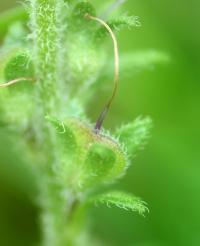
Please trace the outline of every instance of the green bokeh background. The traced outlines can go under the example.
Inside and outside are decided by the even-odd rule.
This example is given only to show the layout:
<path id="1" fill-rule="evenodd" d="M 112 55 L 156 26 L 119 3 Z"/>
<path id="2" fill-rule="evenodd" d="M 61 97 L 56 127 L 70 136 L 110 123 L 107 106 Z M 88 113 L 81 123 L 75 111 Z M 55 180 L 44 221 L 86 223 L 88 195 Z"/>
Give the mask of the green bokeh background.
<path id="1" fill-rule="evenodd" d="M 125 80 L 121 81 L 120 91 L 106 123 L 108 128 L 113 128 L 119 124 L 131 120 L 139 115 L 150 115 L 154 120 L 154 128 L 151 141 L 147 147 L 137 158 L 125 177 L 117 186 L 142 197 L 149 205 L 150 213 L 144 218 L 132 213 L 115 209 L 110 209 L 101 207 L 92 209 L 91 213 L 93 232 L 98 234 L 102 241 L 107 242 L 103 245 L 128 246 L 200 246 L 200 112 L 200 33 L 199 29 L 200 17 L 200 0 L 133 0 L 129 0 L 123 7 L 131 13 L 140 16 L 142 27 L 138 29 L 123 31 L 119 36 L 120 50 L 128 52 L 142 50 L 154 49 L 166 52 L 170 57 L 170 64 L 151 67 L 138 74 L 129 74 Z M 26 187 L 31 185 L 27 176 L 27 172 L 22 169 L 20 163 L 21 159 L 16 154 L 9 151 L 10 141 L 2 131 L 0 133 L 0 245 L 4 246 L 11 245 L 33 245 L 37 240 L 39 236 L 37 225 L 38 210 L 31 202 Z M 12 6 L 16 1 L 0 1 L 0 11 Z M 95 116 L 96 112 L 90 111 L 91 117 Z M 103 1 L 93 1 L 97 4 Z"/>

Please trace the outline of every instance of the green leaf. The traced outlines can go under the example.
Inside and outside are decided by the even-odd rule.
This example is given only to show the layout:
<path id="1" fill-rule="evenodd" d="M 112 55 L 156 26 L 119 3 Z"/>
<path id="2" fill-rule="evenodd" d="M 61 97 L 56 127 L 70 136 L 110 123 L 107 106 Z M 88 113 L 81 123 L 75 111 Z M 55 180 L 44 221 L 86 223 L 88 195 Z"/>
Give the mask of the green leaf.
<path id="1" fill-rule="evenodd" d="M 72 13 L 72 19 L 73 25 L 80 29 L 82 26 L 86 24 L 88 26 L 92 23 L 86 18 L 85 17 L 86 14 L 89 14 L 93 16 L 96 16 L 96 12 L 95 9 L 91 3 L 87 2 L 79 2 L 75 7 Z"/>
<path id="2" fill-rule="evenodd" d="M 137 16 L 133 16 L 123 15 L 119 17 L 108 22 L 114 30 L 119 31 L 123 28 L 125 27 L 129 28 L 136 27 L 140 27 L 141 25 L 140 20 L 139 22 L 139 17 Z"/>
<path id="3" fill-rule="evenodd" d="M 139 21 L 139 18 L 136 16 L 130 16 L 124 15 L 122 16 L 117 18 L 109 21 L 107 21 L 107 23 L 111 28 L 113 31 L 118 32 L 124 28 L 129 28 L 142 26 L 141 25 Z M 107 30 L 103 27 L 101 27 L 96 31 L 95 36 L 97 39 L 101 39 L 107 36 L 108 34 Z"/>
<path id="4" fill-rule="evenodd" d="M 104 204 L 108 206 L 108 207 L 115 206 L 122 209 L 130 211 L 137 212 L 141 215 L 145 215 L 143 214 L 148 211 L 148 208 L 146 207 L 146 203 L 139 198 L 131 194 L 119 191 L 109 191 L 111 192 L 104 193 L 96 196 L 90 199 L 90 202 L 94 202 L 96 204 Z"/>
<path id="5" fill-rule="evenodd" d="M 125 147 L 128 151 L 132 158 L 138 150 L 143 148 L 144 146 L 147 142 L 150 136 L 150 132 L 152 128 L 152 121 L 150 117 L 142 118 L 143 117 L 138 117 L 134 122 L 123 125 L 116 131 L 116 135 L 119 139 L 119 140 Z"/>
<path id="6" fill-rule="evenodd" d="M 77 191 L 95 188 L 104 184 L 108 184 L 113 182 L 124 174 L 128 163 L 125 154 L 118 143 L 111 138 L 98 133 L 98 135 L 89 124 L 84 123 L 78 119 L 72 118 L 68 118 L 63 122 L 48 116 L 47 119 L 53 126 L 56 130 L 59 147 L 57 149 L 60 154 L 61 162 L 63 166 L 62 170 L 63 174 L 59 175 L 66 175 L 66 182 Z"/>
<path id="7" fill-rule="evenodd" d="M 2 108 L 3 115 L 5 122 L 6 122 L 23 129 L 27 127 L 30 123 L 32 119 L 33 112 L 35 109 L 35 82 L 27 80 L 16 84 L 6 88 L 1 88 L 0 93 L 0 104 Z M 29 55 L 26 51 L 19 51 L 15 52 L 13 51 L 7 59 L 2 64 L 4 70 L 2 71 L 4 79 L 3 78 L 2 83 L 3 83 L 20 78 L 34 78 L 34 72 L 33 65 L 30 60 Z"/>
<path id="8" fill-rule="evenodd" d="M 69 153 L 74 154 L 76 154 L 75 153 L 77 146 L 76 140 L 74 134 L 66 123 L 55 118 L 48 116 L 46 116 L 46 118 L 54 127 L 56 131 L 59 142 L 59 147 L 61 152 L 62 150 L 64 156 L 67 158 L 67 156 Z"/>
<path id="9" fill-rule="evenodd" d="M 77 180 L 79 176 L 79 171 L 77 163 L 77 157 L 80 153 L 77 151 L 79 150 L 75 135 L 68 121 L 62 121 L 50 116 L 46 116 L 45 118 L 55 130 L 55 143 L 56 149 L 54 153 L 55 153 L 57 161 L 53 166 L 53 169 L 56 174 L 57 177 L 59 182 L 63 183 L 63 184 L 66 189 L 70 187 L 73 189 L 77 186 L 79 181 Z"/>
<path id="10" fill-rule="evenodd" d="M 14 80 L 14 79 L 23 77 L 30 78 L 34 78 L 34 69 L 32 61 L 30 60 L 30 56 L 28 52 L 24 51 L 23 52 L 19 52 L 12 57 L 10 59 L 7 63 L 4 70 L 4 76 L 7 81 Z"/>
<path id="11" fill-rule="evenodd" d="M 76 18 L 80 18 L 81 19 L 85 17 L 85 14 L 90 14 L 94 16 L 95 14 L 96 16 L 96 12 L 92 4 L 88 2 L 82 2 L 78 3 L 75 7 L 73 12 L 73 16 Z"/>
<path id="12" fill-rule="evenodd" d="M 91 125 L 87 124 L 83 122 L 78 119 L 68 119 L 68 124 L 71 128 L 76 138 L 77 143 L 79 148 L 77 151 L 77 161 L 80 172 L 79 181 L 79 188 L 82 189 L 93 188 L 97 186 L 101 186 L 103 184 L 108 184 L 114 182 L 115 180 L 123 175 L 127 167 L 127 160 L 125 154 L 121 148 L 121 147 L 115 140 L 100 133 L 96 133 Z"/>
<path id="13" fill-rule="evenodd" d="M 116 157 L 115 152 L 111 149 L 104 145 L 99 143 L 94 143 L 90 148 L 87 154 L 84 166 L 85 172 L 84 179 L 85 179 L 84 183 L 93 184 L 97 183 L 101 180 L 107 179 L 106 178 L 106 177 L 111 169 L 112 169 L 116 161 Z"/>

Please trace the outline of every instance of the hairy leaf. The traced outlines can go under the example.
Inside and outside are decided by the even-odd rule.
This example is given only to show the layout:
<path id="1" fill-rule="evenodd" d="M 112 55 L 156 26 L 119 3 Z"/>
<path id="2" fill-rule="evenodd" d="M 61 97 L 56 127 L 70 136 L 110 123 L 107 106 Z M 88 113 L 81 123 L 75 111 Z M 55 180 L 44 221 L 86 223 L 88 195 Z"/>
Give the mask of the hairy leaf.
<path id="1" fill-rule="evenodd" d="M 81 29 L 82 26 L 86 24 L 86 25 L 90 25 L 92 23 L 86 18 L 86 14 L 89 14 L 93 16 L 96 16 L 96 12 L 92 4 L 88 2 L 79 2 L 75 7 L 72 13 L 72 17 L 73 25 L 76 25 L 77 27 L 77 28 Z"/>
<path id="2" fill-rule="evenodd" d="M 143 148 L 150 136 L 150 131 L 152 127 L 152 122 L 151 118 L 147 117 L 146 118 L 138 117 L 134 122 L 123 125 L 116 131 L 116 135 L 119 139 L 119 140 L 125 147 L 128 151 L 129 154 L 133 157 L 138 150 Z"/>
<path id="3" fill-rule="evenodd" d="M 89 188 L 89 189 L 106 184 L 111 183 L 124 174 L 127 167 L 127 162 L 126 157 L 119 144 L 112 139 L 103 135 L 98 134 L 88 125 L 82 122 L 78 119 L 70 118 L 66 119 L 64 122 L 60 121 L 48 116 L 47 120 L 51 122 L 55 128 L 57 133 L 59 143 L 60 155 L 63 165 L 69 165 L 69 159 L 73 158 L 73 166 L 70 171 L 70 179 L 74 186 L 78 189 L 84 190 Z M 69 169 L 67 175 L 69 175 Z"/>
<path id="4" fill-rule="evenodd" d="M 62 150 L 64 155 L 66 155 L 65 158 L 67 158 L 67 154 L 77 151 L 76 150 L 77 145 L 75 137 L 73 133 L 67 125 L 66 122 L 60 121 L 55 118 L 49 117 L 51 116 L 46 116 L 46 119 L 55 127 L 56 131 L 60 144 L 60 150 Z"/>
<path id="5" fill-rule="evenodd" d="M 30 59 L 29 53 L 27 52 L 18 52 L 15 56 L 11 57 L 9 61 L 7 63 L 5 67 L 4 74 L 4 76 L 7 81 L 16 79 L 17 78 L 25 77 L 28 78 L 33 78 L 34 76 L 34 69 L 32 61 Z"/>
<path id="6" fill-rule="evenodd" d="M 104 180 L 110 171 L 113 167 L 116 161 L 116 156 L 114 151 L 103 144 L 95 143 L 90 148 L 87 154 L 87 155 L 84 166 L 85 171 L 85 175 L 84 175 L 86 179 L 85 182 L 90 184 L 99 182 L 100 180 Z"/>
<path id="7" fill-rule="evenodd" d="M 28 125 L 32 119 L 32 115 L 34 111 L 34 98 L 35 82 L 27 80 L 16 84 L 6 88 L 1 88 L 0 93 L 0 103 L 4 117 L 5 122 L 8 122 L 23 129 L 28 127 Z M 3 69 L 3 74 L 4 80 L 2 80 L 3 83 L 20 78 L 34 78 L 34 73 L 33 64 L 30 62 L 28 53 L 25 51 L 21 52 L 13 52 L 3 65 L 4 71 Z"/>
<path id="8" fill-rule="evenodd" d="M 145 212 L 149 210 L 148 209 L 146 206 L 145 202 L 144 202 L 139 198 L 131 194 L 119 191 L 112 191 L 98 195 L 90 200 L 96 204 L 104 204 L 108 206 L 109 207 L 115 206 L 122 209 L 130 211 L 137 212 L 142 215 L 144 215 Z"/>
<path id="9" fill-rule="evenodd" d="M 122 29 L 125 28 L 139 27 L 141 25 L 137 16 L 131 16 L 123 15 L 123 16 L 116 18 L 118 19 L 112 19 L 114 20 L 107 21 L 107 23 L 111 28 L 113 31 L 118 32 Z M 96 32 L 95 36 L 97 39 L 101 39 L 107 36 L 108 34 L 107 30 L 104 27 L 100 27 Z"/>

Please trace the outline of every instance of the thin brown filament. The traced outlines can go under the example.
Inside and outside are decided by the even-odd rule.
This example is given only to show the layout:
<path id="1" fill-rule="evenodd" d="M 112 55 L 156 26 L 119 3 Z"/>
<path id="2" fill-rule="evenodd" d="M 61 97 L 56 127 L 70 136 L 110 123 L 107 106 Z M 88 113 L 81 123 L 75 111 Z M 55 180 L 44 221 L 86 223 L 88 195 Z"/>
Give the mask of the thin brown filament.
<path id="1" fill-rule="evenodd" d="M 23 78 L 18 78 L 14 80 L 12 80 L 8 82 L 1 84 L 0 83 L 0 88 L 3 88 L 8 87 L 17 83 L 24 81 L 34 81 L 34 79 L 33 78 L 29 78 L 21 77 Z"/>
<path id="2" fill-rule="evenodd" d="M 98 132 L 101 128 L 107 114 L 116 95 L 117 89 L 118 89 L 119 73 L 119 54 L 118 43 L 114 33 L 110 27 L 106 22 L 99 18 L 91 16 L 88 14 L 86 14 L 85 17 L 98 22 L 106 28 L 109 33 L 111 37 L 113 42 L 114 52 L 114 86 L 112 94 L 98 118 L 95 127 L 95 131 L 97 131 Z"/>

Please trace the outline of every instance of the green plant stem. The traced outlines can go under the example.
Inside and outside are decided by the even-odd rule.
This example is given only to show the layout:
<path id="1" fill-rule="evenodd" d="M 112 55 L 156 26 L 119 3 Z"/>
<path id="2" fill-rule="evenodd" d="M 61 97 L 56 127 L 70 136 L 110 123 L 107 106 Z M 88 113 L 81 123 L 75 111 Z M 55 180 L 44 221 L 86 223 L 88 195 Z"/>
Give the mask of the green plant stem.
<path id="1" fill-rule="evenodd" d="M 57 142 L 56 136 L 53 128 L 45 120 L 45 115 L 55 115 L 59 114 L 59 105 L 58 88 L 59 80 L 58 76 L 59 66 L 59 47 L 62 34 L 59 31 L 59 27 L 63 3 L 63 0 L 31 0 L 31 7 L 30 12 L 34 46 L 34 60 L 35 64 L 37 81 L 36 90 L 36 96 L 38 101 L 37 105 L 36 112 L 40 111 L 36 118 L 37 118 L 37 133 L 40 138 L 41 146 L 46 157 L 44 167 L 42 170 L 44 177 L 40 184 L 41 188 L 41 193 L 39 199 L 42 210 L 41 219 L 42 234 L 43 239 L 42 244 L 44 246 L 62 246 L 66 245 L 66 237 L 67 215 L 70 209 L 70 195 L 66 193 L 64 185 L 58 176 L 59 164 L 59 160 L 56 141 Z"/>
<path id="2" fill-rule="evenodd" d="M 60 4 L 61 0 L 33 0 L 33 20 L 35 51 L 36 75 L 37 73 L 38 85 L 39 97 L 42 101 L 43 114 L 50 114 L 55 112 L 58 101 L 57 94 L 57 89 L 58 79 L 57 75 L 58 63 L 59 32 L 58 25 L 58 16 Z"/>

